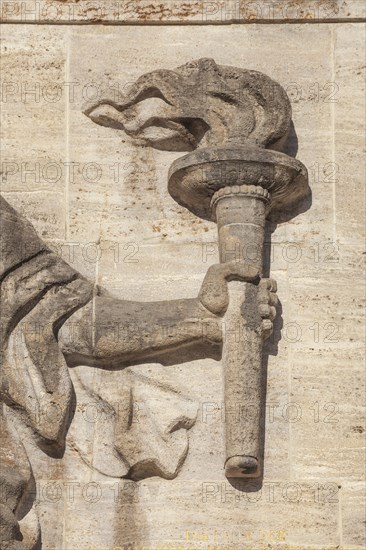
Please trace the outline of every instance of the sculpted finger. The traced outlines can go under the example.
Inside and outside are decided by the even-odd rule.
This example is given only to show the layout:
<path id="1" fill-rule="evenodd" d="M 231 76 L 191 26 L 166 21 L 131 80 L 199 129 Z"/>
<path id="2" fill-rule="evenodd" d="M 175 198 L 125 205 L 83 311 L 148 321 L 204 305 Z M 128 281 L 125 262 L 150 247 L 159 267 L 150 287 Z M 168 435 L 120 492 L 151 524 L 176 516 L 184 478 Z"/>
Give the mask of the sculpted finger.
<path id="1" fill-rule="evenodd" d="M 278 304 L 278 295 L 273 292 L 269 292 L 269 305 L 276 307 Z"/>
<path id="2" fill-rule="evenodd" d="M 274 293 L 277 292 L 277 283 L 274 279 L 268 278 L 267 281 L 267 287 L 269 291 Z"/>
<path id="3" fill-rule="evenodd" d="M 262 325 L 263 337 L 264 339 L 268 338 L 272 333 L 273 327 L 272 323 L 269 319 L 265 319 L 262 321 Z"/>
<path id="4" fill-rule="evenodd" d="M 270 302 L 270 293 L 267 289 L 267 285 L 262 283 L 262 280 L 259 285 L 257 298 L 259 304 L 269 304 Z"/>
<path id="5" fill-rule="evenodd" d="M 276 315 L 276 308 L 274 306 L 270 306 L 270 310 L 269 317 L 272 322 L 275 319 Z"/>
<path id="6" fill-rule="evenodd" d="M 259 313 L 263 320 L 264 319 L 270 319 L 271 315 L 270 306 L 267 304 L 266 304 L 262 303 L 264 304 L 259 304 L 258 311 L 259 309 Z"/>

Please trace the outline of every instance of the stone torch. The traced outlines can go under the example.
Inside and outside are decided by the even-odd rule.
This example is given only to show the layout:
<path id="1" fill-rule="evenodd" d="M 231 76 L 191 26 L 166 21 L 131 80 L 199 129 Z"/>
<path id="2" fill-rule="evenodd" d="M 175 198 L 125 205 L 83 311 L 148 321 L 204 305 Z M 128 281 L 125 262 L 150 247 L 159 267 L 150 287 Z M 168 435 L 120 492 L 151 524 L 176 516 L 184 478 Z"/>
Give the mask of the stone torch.
<path id="1" fill-rule="evenodd" d="M 287 210 L 292 210 L 308 191 L 307 172 L 303 164 L 297 160 L 282 153 L 253 146 L 241 146 L 233 144 L 197 150 L 175 161 L 170 168 L 168 187 L 171 196 L 179 203 L 201 218 L 217 222 L 220 263 L 236 259 L 256 267 L 261 277 L 263 271 L 264 243 L 266 218 L 271 212 L 275 216 Z M 226 447 L 225 474 L 228 478 L 254 478 L 261 475 L 261 448 L 260 425 L 263 404 L 262 399 L 263 376 L 262 367 L 262 320 L 257 302 L 258 280 L 253 282 L 229 281 L 229 305 L 223 324 L 224 329 L 222 357 L 224 368 L 224 400 L 227 411 L 225 423 L 225 443 Z"/>
<path id="2" fill-rule="evenodd" d="M 259 276 L 251 282 L 233 280 L 229 282 L 229 306 L 224 319 L 223 357 L 224 369 L 226 421 L 226 448 L 225 473 L 228 478 L 261 476 L 261 441 L 260 424 L 263 392 L 262 345 L 263 341 L 262 320 L 257 298 L 259 281 L 263 271 L 263 251 L 266 217 L 275 222 L 285 221 L 296 215 L 299 204 L 309 193 L 307 170 L 301 162 L 281 152 L 291 131 L 291 106 L 285 90 L 269 77 L 256 71 L 217 65 L 214 60 L 202 58 L 171 70 L 159 70 L 143 75 L 134 83 L 126 97 L 118 104 L 114 100 L 102 101 L 85 112 L 95 123 L 122 130 L 143 144 L 165 151 L 193 151 L 173 162 L 169 172 L 168 189 L 173 199 L 199 217 L 217 223 L 220 261 L 240 260 L 256 268 Z"/>

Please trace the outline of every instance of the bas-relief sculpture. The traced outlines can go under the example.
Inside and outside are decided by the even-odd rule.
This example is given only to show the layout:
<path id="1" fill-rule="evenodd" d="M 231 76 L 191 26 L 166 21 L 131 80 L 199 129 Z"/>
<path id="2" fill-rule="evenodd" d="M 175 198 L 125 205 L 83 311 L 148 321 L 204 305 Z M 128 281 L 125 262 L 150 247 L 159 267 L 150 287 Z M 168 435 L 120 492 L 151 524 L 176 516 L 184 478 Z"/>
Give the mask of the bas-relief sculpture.
<path id="1" fill-rule="evenodd" d="M 55 254 L 38 238 L 31 224 L 2 199 L 2 267 L 1 271 L 2 337 L 2 461 L 1 478 L 2 548 L 18 550 L 41 547 L 39 532 L 31 542 L 22 534 L 18 521 L 34 513 L 30 496 L 33 482 L 31 466 L 16 428 L 22 425 L 30 429 L 39 447 L 56 460 L 62 456 L 81 386 L 74 389 L 68 369 L 80 365 L 112 371 L 153 360 L 167 367 L 196 358 L 223 356 L 225 405 L 243 404 L 247 412 L 239 422 L 228 415 L 225 426 L 226 453 L 223 461 L 226 477 L 260 477 L 262 468 L 260 426 L 263 397 L 262 343 L 271 333 L 277 299 L 275 281 L 263 277 L 263 247 L 266 219 L 276 222 L 286 221 L 296 214 L 309 193 L 306 169 L 301 163 L 283 152 L 290 150 L 289 140 L 293 131 L 289 101 L 283 89 L 268 77 L 258 72 L 216 65 L 212 59 L 202 59 L 172 70 L 160 70 L 141 76 L 120 102 L 105 99 L 84 113 L 94 122 L 126 133 L 134 139 L 135 145 L 189 153 L 174 162 L 168 174 L 168 189 L 173 199 L 197 216 L 217 223 L 221 263 L 209 268 L 197 298 L 146 303 L 117 300 L 92 284 Z M 119 390 L 124 400 L 123 414 L 119 415 L 117 428 L 103 427 L 101 436 L 110 450 L 106 460 L 89 462 L 105 474 L 137 481 L 153 475 L 171 479 L 177 475 L 188 451 L 187 431 L 194 425 L 197 411 L 187 388 L 187 395 L 179 394 L 174 388 L 131 372 L 128 387 Z M 155 394 L 165 407 L 143 416 L 137 425 L 131 422 L 136 394 L 143 402 Z M 126 338 L 115 338 L 115 328 L 132 326 L 138 328 Z M 107 396 L 89 395 L 110 407 L 112 421 L 114 412 Z M 42 341 L 29 327 L 42 324 Z M 88 464 L 83 440 L 75 442 Z M 53 407 L 57 412 L 53 421 L 44 413 Z"/>

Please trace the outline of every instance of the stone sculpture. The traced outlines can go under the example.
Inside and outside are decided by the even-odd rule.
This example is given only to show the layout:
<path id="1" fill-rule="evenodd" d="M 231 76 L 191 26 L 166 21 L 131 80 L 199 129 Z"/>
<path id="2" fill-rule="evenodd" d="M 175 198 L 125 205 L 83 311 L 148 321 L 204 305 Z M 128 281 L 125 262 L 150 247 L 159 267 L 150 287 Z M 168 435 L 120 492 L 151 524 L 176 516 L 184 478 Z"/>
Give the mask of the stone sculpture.
<path id="1" fill-rule="evenodd" d="M 30 497 L 33 480 L 31 470 L 20 439 L 14 428 L 19 421 L 30 428 L 40 448 L 55 458 L 62 456 L 67 432 L 73 417 L 75 394 L 67 368 L 85 364 L 93 368 L 121 369 L 132 363 L 145 362 L 153 358 L 163 364 L 174 359 L 179 364 L 181 352 L 186 357 L 209 357 L 222 353 L 225 372 L 225 401 L 250 402 L 250 415 L 237 425 L 228 422 L 226 428 L 226 476 L 259 476 L 259 430 L 262 340 L 270 335 L 276 305 L 275 282 L 262 277 L 262 252 L 265 218 L 282 219 L 283 211 L 289 218 L 294 206 L 308 194 L 306 171 L 302 164 L 275 149 L 285 148 L 291 125 L 290 105 L 283 88 L 258 72 L 218 66 L 211 60 L 202 59 L 171 71 L 156 71 L 140 78 L 120 103 L 104 100 L 85 113 L 95 122 L 125 131 L 140 143 L 167 150 L 192 152 L 172 164 L 168 186 L 172 197 L 195 214 L 218 223 L 221 264 L 210 267 L 197 298 L 153 303 L 129 302 L 112 298 L 88 281 L 49 249 L 37 236 L 32 226 L 2 199 L 2 267 L 1 271 L 2 339 L 1 430 L 3 439 L 1 480 L 2 548 L 16 550 L 40 547 L 40 538 L 23 536 L 18 522 L 32 513 Z M 117 444 L 126 464 L 111 474 L 137 480 L 153 475 L 171 478 L 176 476 L 187 452 L 187 444 L 171 445 L 172 454 L 159 452 L 153 444 L 146 456 L 143 446 L 149 447 L 148 430 L 142 439 L 127 425 Z M 194 425 L 195 414 L 174 417 L 170 425 L 170 434 Z M 131 323 L 139 329 L 133 337 L 123 340 L 114 338 L 113 326 L 127 326 Z M 249 260 L 244 251 L 248 243 L 258 248 L 257 261 Z M 59 411 L 53 423 L 41 412 L 53 406 Z M 28 327 L 41 322 L 43 338 L 41 342 Z M 77 334 L 67 337 L 71 325 L 78 327 Z M 131 405 L 127 398 L 126 413 L 131 414 Z"/>
<path id="2" fill-rule="evenodd" d="M 121 103 L 102 102 L 88 110 L 87 114 L 98 124 L 122 129 L 128 134 L 136 137 L 143 143 L 160 149 L 193 152 L 175 161 L 170 168 L 168 186 L 171 196 L 180 204 L 201 218 L 218 222 L 220 259 L 223 264 L 234 257 L 239 261 L 247 263 L 250 267 L 241 282 L 230 281 L 230 307 L 225 318 L 225 335 L 223 349 L 225 380 L 225 403 L 232 406 L 245 403 L 246 417 L 239 422 L 231 417 L 226 420 L 226 450 L 225 469 L 227 477 L 258 477 L 260 473 L 260 439 L 262 338 L 266 336 L 261 319 L 262 310 L 258 306 L 258 284 L 263 273 L 263 248 L 266 216 L 277 222 L 291 215 L 294 209 L 309 193 L 307 171 L 302 163 L 279 151 L 285 149 L 291 128 L 291 106 L 284 90 L 268 77 L 258 72 L 219 66 L 212 59 L 201 59 L 178 68 L 174 71 L 156 71 L 141 77 Z M 152 98 L 159 99 L 159 110 L 153 114 L 145 106 Z M 268 291 L 275 291 L 275 286 L 270 281 Z"/>

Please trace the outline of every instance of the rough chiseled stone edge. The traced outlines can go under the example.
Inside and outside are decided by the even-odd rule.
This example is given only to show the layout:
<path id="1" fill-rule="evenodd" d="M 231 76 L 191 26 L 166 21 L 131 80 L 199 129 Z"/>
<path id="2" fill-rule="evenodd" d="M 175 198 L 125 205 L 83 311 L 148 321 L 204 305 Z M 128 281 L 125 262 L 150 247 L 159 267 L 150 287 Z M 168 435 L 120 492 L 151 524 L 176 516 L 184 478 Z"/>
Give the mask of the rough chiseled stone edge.
<path id="1" fill-rule="evenodd" d="M 283 0 L 279 1 L 247 0 L 214 0 L 210 1 L 198 0 L 138 0 L 132 1 L 110 0 L 5 0 L 2 4 L 0 20 L 5 23 L 68 24 L 95 24 L 99 23 L 112 24 L 193 24 L 272 23 L 325 23 L 361 21 L 366 20 L 366 6 L 361 0 Z"/>

